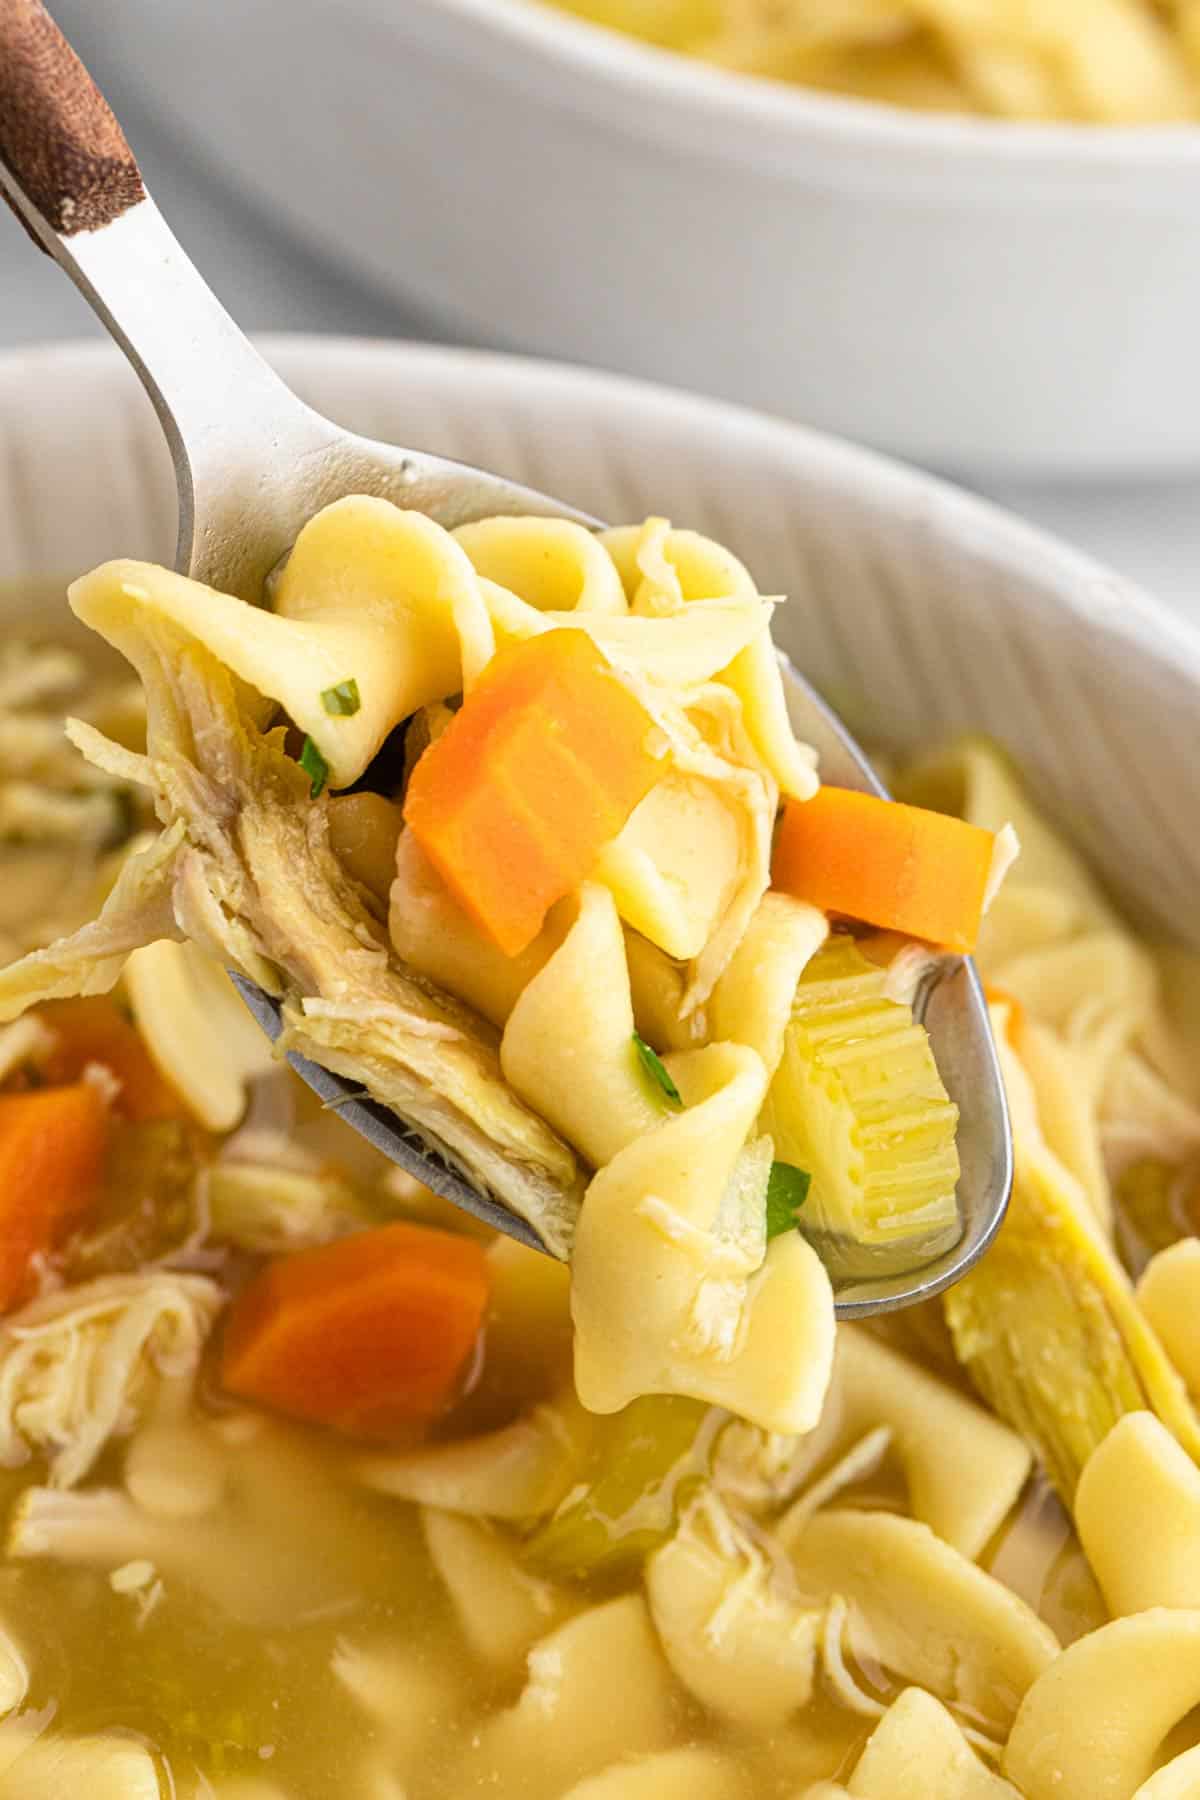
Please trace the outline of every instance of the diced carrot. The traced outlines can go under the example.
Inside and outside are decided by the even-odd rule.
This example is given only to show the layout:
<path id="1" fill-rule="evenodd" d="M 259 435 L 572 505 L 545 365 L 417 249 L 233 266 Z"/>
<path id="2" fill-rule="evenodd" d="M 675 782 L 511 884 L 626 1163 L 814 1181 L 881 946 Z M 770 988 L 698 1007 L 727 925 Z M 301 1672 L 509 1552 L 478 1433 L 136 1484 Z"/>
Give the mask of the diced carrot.
<path id="1" fill-rule="evenodd" d="M 55 1036 L 56 1043 L 42 1066 L 43 1078 L 53 1086 L 78 1081 L 87 1065 L 94 1064 L 106 1069 L 120 1085 L 112 1106 L 116 1116 L 135 1123 L 191 1117 L 185 1102 L 155 1064 L 136 1027 L 108 996 L 94 996 L 51 1002 L 38 1009 L 38 1016 Z"/>
<path id="2" fill-rule="evenodd" d="M 977 939 L 994 846 L 994 834 L 949 816 L 849 790 L 824 785 L 810 801 L 788 803 L 779 829 L 773 865 L 773 884 L 797 898 L 833 913 L 926 940 L 956 951 L 971 952 Z"/>
<path id="3" fill-rule="evenodd" d="M 420 757 L 410 780 L 404 812 L 413 835 L 465 910 L 506 955 L 518 955 L 537 935 L 551 906 L 576 888 L 662 773 L 651 717 L 583 631 L 556 628 L 507 649 L 494 659 L 449 726 Z"/>
<path id="4" fill-rule="evenodd" d="M 82 1081 L 75 1085 L 0 1095 L 0 1312 L 29 1297 L 33 1289 L 32 1257 L 52 1251 L 85 1219 L 98 1200 L 108 1133 L 108 1111 L 103 1097 L 96 1085 Z"/>
<path id="5" fill-rule="evenodd" d="M 437 1229 L 400 1221 L 273 1261 L 244 1289 L 231 1310 L 222 1358 L 222 1382 L 230 1392 L 297 1418 L 329 1426 L 349 1435 L 385 1439 L 444 1413 L 455 1398 L 484 1321 L 489 1291 L 488 1264 L 479 1242 Z"/>

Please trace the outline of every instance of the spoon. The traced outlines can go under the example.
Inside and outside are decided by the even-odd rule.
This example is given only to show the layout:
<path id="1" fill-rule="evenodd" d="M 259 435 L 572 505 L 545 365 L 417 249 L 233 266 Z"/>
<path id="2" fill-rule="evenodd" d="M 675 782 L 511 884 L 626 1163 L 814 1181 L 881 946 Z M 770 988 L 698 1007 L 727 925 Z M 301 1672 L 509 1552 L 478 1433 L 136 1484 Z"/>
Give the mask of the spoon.
<path id="1" fill-rule="evenodd" d="M 178 569 L 215 588 L 260 604 L 268 577 L 316 511 L 347 494 L 371 494 L 426 514 L 447 528 L 496 514 L 566 517 L 593 528 L 598 523 L 555 499 L 449 460 L 362 439 L 319 416 L 290 391 L 238 329 L 183 252 L 144 187 L 138 165 L 110 109 L 39 0 L 0 0 L 0 188 L 33 238 L 71 277 L 137 372 L 159 416 L 174 460 L 179 502 Z M 967 1271 L 984 1251 L 1003 1218 L 1013 1175 L 1011 1139 L 1001 1079 L 979 982 L 968 959 L 946 958 L 917 999 L 946 1088 L 960 1109 L 959 1243 L 915 1269 L 834 1275 L 838 1316 L 849 1317 L 891 1310 L 936 1295 Z M 469 1213 L 521 1242 L 544 1249 L 532 1227 L 472 1185 L 393 1112 L 364 1099 L 343 1080 L 309 1060 L 291 1055 L 296 1071 L 345 1121 L 393 1161 Z M 799 674 L 783 661 L 789 711 L 798 736 L 817 747 L 824 776 L 839 785 L 885 794 L 858 745 Z M 274 1039 L 282 1028 L 279 1007 L 262 990 L 236 974 L 234 980 L 259 1024 Z"/>

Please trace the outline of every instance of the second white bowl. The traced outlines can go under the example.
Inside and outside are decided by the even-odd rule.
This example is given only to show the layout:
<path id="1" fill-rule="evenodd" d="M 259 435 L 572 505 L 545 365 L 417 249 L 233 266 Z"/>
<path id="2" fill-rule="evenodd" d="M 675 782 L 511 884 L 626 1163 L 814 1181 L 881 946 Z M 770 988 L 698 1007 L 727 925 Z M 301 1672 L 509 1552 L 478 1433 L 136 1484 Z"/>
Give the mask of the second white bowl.
<path id="1" fill-rule="evenodd" d="M 1200 463 L 1200 128 L 1040 127 L 909 115 L 729 74 L 636 44 L 523 0 L 237 0 L 236 7 L 195 6 L 194 0 L 60 0 L 55 12 L 118 95 L 135 91 L 307 240 L 473 338 L 611 366 L 748 402 L 945 467 L 1009 474 L 1144 472 Z"/>

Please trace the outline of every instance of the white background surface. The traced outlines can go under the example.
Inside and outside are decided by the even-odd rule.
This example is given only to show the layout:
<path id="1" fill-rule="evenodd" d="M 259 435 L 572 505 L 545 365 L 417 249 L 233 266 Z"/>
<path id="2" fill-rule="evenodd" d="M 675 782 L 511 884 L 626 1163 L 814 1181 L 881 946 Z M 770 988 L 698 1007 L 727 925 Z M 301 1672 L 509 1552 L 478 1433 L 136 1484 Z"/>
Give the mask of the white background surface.
<path id="1" fill-rule="evenodd" d="M 249 329 L 276 329 L 429 338 L 444 336 L 432 323 L 353 283 L 277 234 L 235 195 L 185 159 L 163 133 L 124 107 L 125 123 L 157 198 L 184 244 L 241 323 Z M 1085 548 L 1150 589 L 1200 626 L 1200 469 L 1193 479 L 1096 487 L 1029 488 L 1011 485 L 986 487 L 990 496 Z M 39 256 L 5 210 L 0 206 L 0 347 L 49 339 L 95 335 L 99 330 L 82 300 L 49 259 Z"/>

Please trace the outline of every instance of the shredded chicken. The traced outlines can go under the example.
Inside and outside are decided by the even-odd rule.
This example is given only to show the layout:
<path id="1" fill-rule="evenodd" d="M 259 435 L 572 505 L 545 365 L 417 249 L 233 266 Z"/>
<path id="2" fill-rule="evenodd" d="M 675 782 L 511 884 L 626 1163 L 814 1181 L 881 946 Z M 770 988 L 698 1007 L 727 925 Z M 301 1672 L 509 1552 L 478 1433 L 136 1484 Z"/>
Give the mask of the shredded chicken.
<path id="1" fill-rule="evenodd" d="M 111 1438 L 130 1433 L 162 1381 L 172 1381 L 189 1391 L 204 1343 L 221 1304 L 221 1291 L 207 1278 L 158 1269 L 131 1275 L 113 1275 L 45 1296 L 10 1317 L 0 1329 L 0 1466 L 20 1466 L 36 1451 L 47 1457 L 52 1485 L 69 1488 L 86 1476 Z"/>
<path id="2" fill-rule="evenodd" d="M 409 971 L 393 954 L 382 929 L 330 847 L 326 800 L 311 798 L 309 779 L 284 749 L 284 732 L 262 729 L 263 704 L 179 629 L 157 620 L 151 629 L 114 624 L 111 634 L 143 676 L 148 708 L 147 757 L 139 758 L 89 729 L 72 734 L 94 763 L 151 785 L 164 830 L 153 847 L 130 859 L 98 920 L 72 937 L 0 971 L 0 1019 L 50 997 L 111 987 L 127 952 L 154 939 L 187 937 L 284 1000 L 283 1047 L 312 1057 L 398 1113 L 425 1141 L 535 1227 L 553 1253 L 567 1255 L 582 1194 L 583 1178 L 572 1150 L 516 1097 L 501 1075 L 495 1031 L 473 1013 Z"/>

